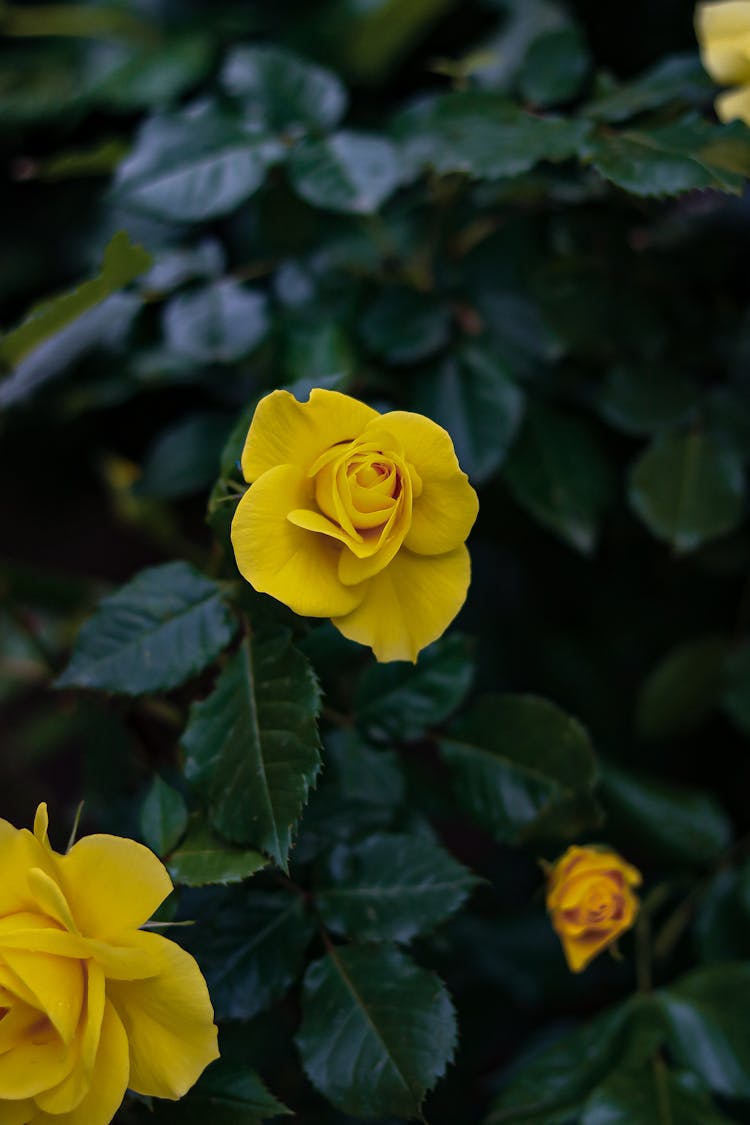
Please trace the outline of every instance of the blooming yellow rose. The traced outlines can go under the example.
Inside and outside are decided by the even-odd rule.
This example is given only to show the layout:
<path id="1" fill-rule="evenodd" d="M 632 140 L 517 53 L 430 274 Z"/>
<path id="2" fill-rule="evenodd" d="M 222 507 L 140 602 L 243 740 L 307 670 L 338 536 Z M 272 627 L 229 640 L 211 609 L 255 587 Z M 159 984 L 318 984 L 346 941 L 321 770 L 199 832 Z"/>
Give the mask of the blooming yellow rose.
<path id="1" fill-rule="evenodd" d="M 458 464 L 451 440 L 444 429 L 421 415 L 396 410 L 382 415 L 352 397 L 336 392 L 315 388 L 306 403 L 300 403 L 287 391 L 274 391 L 261 400 L 255 412 L 242 455 L 242 470 L 251 486 L 239 503 L 232 525 L 232 539 L 239 571 L 258 591 L 270 594 L 301 615 L 329 618 L 346 637 L 372 647 L 378 661 L 415 660 L 420 650 L 442 634 L 463 604 L 470 579 L 470 559 L 464 543 L 479 510 L 476 494 Z"/>
<path id="2" fill-rule="evenodd" d="M 0 821 L 0 1125 L 106 1125 L 112 1120 L 128 1087 L 142 1094 L 177 1100 L 219 1053 L 212 1009 L 206 985 L 195 960 L 174 943 L 157 934 L 139 929 L 173 888 L 165 868 L 148 849 L 131 840 L 107 835 L 84 836 L 64 855 L 53 851 L 48 841 L 46 804 L 38 808 L 33 833 Z"/>
<path id="3" fill-rule="evenodd" d="M 698 4 L 696 11 L 696 31 L 704 67 L 715 81 L 721 84 L 736 87 L 719 96 L 716 101 L 716 111 L 722 122 L 738 119 L 750 124 L 750 0 L 718 0 L 718 2 Z"/>
<path id="4" fill-rule="evenodd" d="M 547 906 L 554 927 L 560 938 L 569 968 L 574 972 L 582 971 L 597 954 L 610 945 L 634 923 L 640 902 L 631 889 L 641 883 L 641 874 L 613 851 L 589 847 L 571 846 L 547 871 Z"/>

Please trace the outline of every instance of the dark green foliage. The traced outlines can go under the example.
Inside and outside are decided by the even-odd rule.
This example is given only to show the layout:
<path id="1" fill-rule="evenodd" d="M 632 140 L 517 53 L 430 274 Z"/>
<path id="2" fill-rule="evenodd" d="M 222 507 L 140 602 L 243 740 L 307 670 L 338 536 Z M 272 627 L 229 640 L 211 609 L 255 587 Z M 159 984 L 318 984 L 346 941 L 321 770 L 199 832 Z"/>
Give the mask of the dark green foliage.
<path id="1" fill-rule="evenodd" d="M 694 0 L 465 0 L 213 0 L 90 0 L 34 5 L 0 4 L 0 135 L 4 226 L 0 259 L 0 669 L 2 818 L 28 826 L 36 801 L 48 799 L 61 846 L 85 797 L 80 830 L 135 836 L 160 856 L 176 886 L 154 922 L 196 957 L 212 991 L 223 1056 L 179 1103 L 128 1096 L 115 1125 L 254 1125 L 291 1116 L 302 1125 L 429 1121 L 430 1125 L 746 1125 L 750 1120 L 750 818 L 750 547 L 747 476 L 750 465 L 750 330 L 746 281 L 750 128 L 718 121 L 694 39 Z M 281 386 L 304 402 L 314 386 L 350 393 L 378 410 L 420 411 L 445 428 L 481 502 L 469 543 L 473 578 L 461 617 L 413 663 L 379 664 L 325 620 L 305 620 L 248 586 L 235 567 L 229 527 L 246 485 L 239 462 L 257 402 Z M 584 844 L 613 848 L 642 872 L 640 921 L 581 974 L 570 974 L 545 908 L 545 864 Z"/>

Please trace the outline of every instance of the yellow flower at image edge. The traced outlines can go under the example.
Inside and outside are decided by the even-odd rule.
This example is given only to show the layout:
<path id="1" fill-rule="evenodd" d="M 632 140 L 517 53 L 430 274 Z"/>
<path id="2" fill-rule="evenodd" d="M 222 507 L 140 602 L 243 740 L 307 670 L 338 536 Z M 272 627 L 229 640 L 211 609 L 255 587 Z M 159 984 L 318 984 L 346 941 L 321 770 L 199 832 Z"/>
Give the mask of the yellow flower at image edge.
<path id="1" fill-rule="evenodd" d="M 602 951 L 634 924 L 640 902 L 631 889 L 641 884 L 641 874 L 613 851 L 591 847 L 571 846 L 547 871 L 547 887 L 546 902 L 553 926 L 561 940 L 568 966 L 574 972 L 580 972 Z"/>
<path id="2" fill-rule="evenodd" d="M 465 541 L 479 510 L 476 494 L 459 466 L 449 434 L 434 422 L 416 413 L 397 411 L 382 414 L 345 394 L 316 388 L 305 403 L 298 402 L 288 391 L 274 391 L 261 400 L 255 412 L 242 455 L 242 472 L 251 486 L 239 503 L 231 529 L 238 569 L 257 591 L 270 594 L 303 616 L 328 617 L 346 637 L 371 647 L 379 661 L 416 660 L 419 651 L 442 634 L 464 603 L 470 577 L 470 561 Z"/>
<path id="3" fill-rule="evenodd" d="M 696 32 L 705 69 L 716 82 L 733 88 L 716 98 L 716 112 L 723 122 L 739 119 L 750 125 L 750 0 L 716 0 L 697 5 L 695 20 Z"/>
<path id="4" fill-rule="evenodd" d="M 173 942 L 140 928 L 173 888 L 165 868 L 148 849 L 131 840 L 107 835 L 85 836 L 65 854 L 55 853 L 48 842 L 46 804 L 38 808 L 33 833 L 0 821 L 0 1125 L 109 1125 L 128 1087 L 141 1094 L 177 1100 L 191 1087 L 208 1063 L 218 1057 L 216 1028 L 206 984 L 194 959 Z"/>

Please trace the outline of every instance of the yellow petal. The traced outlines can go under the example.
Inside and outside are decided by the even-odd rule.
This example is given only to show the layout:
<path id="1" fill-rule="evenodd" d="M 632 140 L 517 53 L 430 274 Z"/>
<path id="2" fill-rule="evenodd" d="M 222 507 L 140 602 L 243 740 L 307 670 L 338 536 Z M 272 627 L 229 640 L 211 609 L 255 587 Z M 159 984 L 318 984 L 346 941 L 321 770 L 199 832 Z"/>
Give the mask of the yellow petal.
<path id="1" fill-rule="evenodd" d="M 6 947 L 3 951 L 3 959 L 8 968 L 20 979 L 36 999 L 36 1007 L 46 1014 L 64 1042 L 69 1043 L 72 1039 L 79 1021 L 84 997 L 84 975 L 82 961 L 19 949 L 10 949 Z"/>
<path id="2" fill-rule="evenodd" d="M 259 592 L 270 594 L 303 616 L 328 617 L 349 613 L 361 601 L 361 593 L 345 587 L 338 579 L 337 570 L 341 547 L 335 538 L 297 526 L 286 518 L 290 512 L 308 508 L 311 503 L 312 484 L 301 469 L 288 464 L 276 467 L 263 474 L 247 491 L 238 505 L 232 524 L 232 540 L 238 568 L 243 576 Z"/>
<path id="3" fill-rule="evenodd" d="M 29 1125 L 37 1120 L 36 1110 L 32 1100 L 25 1100 L 21 1101 L 12 1101 L 0 1102 L 0 1125 Z"/>
<path id="4" fill-rule="evenodd" d="M 194 1083 L 207 1065 L 218 1056 L 216 1027 L 213 1023 L 213 1012 L 206 984 L 195 960 L 176 944 L 157 934 L 141 932 L 132 935 L 133 943 L 157 955 L 162 963 L 159 976 L 144 982 L 108 982 L 108 993 L 116 1007 L 126 1029 L 131 1049 L 130 1088 L 141 1094 L 176 1099 L 182 1096 Z"/>
<path id="5" fill-rule="evenodd" d="M 78 932 L 76 924 L 67 901 L 57 882 L 40 868 L 32 868 L 28 874 L 28 880 L 29 888 L 37 903 L 48 917 L 55 920 L 67 930 L 74 934 Z"/>
<path id="6" fill-rule="evenodd" d="M 715 80 L 723 84 L 742 83 L 750 79 L 750 0 L 724 0 L 724 2 L 699 4 L 696 10 L 696 32 L 700 47 L 702 60 L 706 69 Z"/>
<path id="7" fill-rule="evenodd" d="M 52 856 L 29 831 L 16 829 L 5 821 L 0 821 L 0 868 L 3 874 L 0 884 L 0 918 L 23 911 L 32 911 L 36 909 L 36 902 L 28 884 L 28 873 L 30 869 L 37 867 L 50 874 L 54 872 Z"/>
<path id="8" fill-rule="evenodd" d="M 443 428 L 424 416 L 408 412 L 396 411 L 383 416 L 382 425 L 398 439 L 403 448 L 406 461 L 413 465 L 422 483 L 422 493 L 414 499 L 411 527 L 404 543 L 409 549 L 420 554 L 444 554 L 464 543 L 477 516 L 478 502 L 476 494 L 458 463 L 451 438 Z M 373 422 L 364 435 L 368 438 L 377 425 Z"/>
<path id="9" fill-rule="evenodd" d="M 70 1071 L 73 1059 L 70 1050 L 50 1028 L 49 1035 L 39 1041 L 27 1040 L 0 1056 L 0 1105 L 3 1099 L 18 1100 L 32 1097 L 62 1081 Z"/>
<path id="10" fill-rule="evenodd" d="M 281 464 L 293 464 L 307 470 L 319 456 L 335 444 L 355 439 L 373 418 L 379 417 L 376 411 L 350 396 L 324 389 L 313 389 L 307 403 L 299 403 L 290 392 L 282 390 L 273 391 L 259 402 L 248 433 L 242 456 L 242 468 L 245 479 L 249 482 L 257 480 L 263 473 Z"/>
<path id="11" fill-rule="evenodd" d="M 129 1070 L 128 1040 L 122 1024 L 112 1004 L 107 1000 L 105 1004 L 95 1064 L 87 1092 L 76 1108 L 69 1112 L 50 1114 L 41 1109 L 33 1121 L 34 1125 L 109 1125 L 122 1102 L 128 1084 Z"/>
<path id="12" fill-rule="evenodd" d="M 347 637 L 372 648 L 378 661 L 384 662 L 398 660 L 416 661 L 419 651 L 442 634 L 458 612 L 464 602 L 470 578 L 470 561 L 467 549 L 463 546 L 441 556 L 424 556 L 402 549 L 385 569 L 364 584 L 365 593 L 362 604 L 348 616 L 335 618 L 332 623 Z"/>
<path id="13" fill-rule="evenodd" d="M 572 938 L 564 934 L 561 935 L 563 949 L 569 968 L 572 972 L 577 973 L 585 969 L 594 958 L 615 940 L 621 930 L 604 934 L 594 933 L 587 937 Z"/>
<path id="14" fill-rule="evenodd" d="M 172 882 L 164 866 L 149 849 L 132 840 L 104 834 L 95 834 L 80 839 L 66 855 L 57 857 L 57 866 L 63 891 L 81 933 L 91 937 L 105 939 L 125 930 L 137 928 L 147 921 L 172 889 Z"/>
<path id="15" fill-rule="evenodd" d="M 3 950 L 11 949 L 40 952 L 66 958 L 81 959 L 94 959 L 108 978 L 126 980 L 146 978 L 155 975 L 158 970 L 158 962 L 144 950 L 83 937 L 54 928 L 48 919 L 33 915 L 21 914 L 0 920 L 0 957 Z M 23 983 L 14 977 L 12 983 L 16 988 Z M 26 989 L 22 997 L 29 1000 L 30 995 Z M 2 965 L 0 965 L 0 979 L 4 979 Z"/>
<path id="16" fill-rule="evenodd" d="M 101 1037 L 105 1005 L 105 989 L 104 974 L 99 967 L 92 963 L 87 966 L 87 984 L 85 1012 L 74 1045 L 74 1061 L 71 1071 L 61 1083 L 37 1095 L 35 1100 L 39 1108 L 51 1114 L 68 1113 L 80 1106 L 89 1091 L 93 1076 Z M 108 1033 L 113 1033 L 110 1027 Z"/>
<path id="17" fill-rule="evenodd" d="M 738 89 L 725 92 L 717 97 L 715 103 L 716 112 L 721 121 L 726 123 L 735 120 L 740 120 L 750 125 L 750 86 L 745 86 Z"/>

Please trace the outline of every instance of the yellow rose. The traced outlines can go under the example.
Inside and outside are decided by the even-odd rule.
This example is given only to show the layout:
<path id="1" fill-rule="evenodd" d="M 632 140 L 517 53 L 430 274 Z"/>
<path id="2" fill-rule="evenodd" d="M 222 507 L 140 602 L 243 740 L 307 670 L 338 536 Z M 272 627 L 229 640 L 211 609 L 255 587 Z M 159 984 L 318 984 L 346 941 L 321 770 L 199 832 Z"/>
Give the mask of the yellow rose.
<path id="1" fill-rule="evenodd" d="M 716 101 L 716 112 L 723 122 L 739 119 L 750 125 L 750 0 L 720 0 L 716 2 L 699 4 L 696 10 L 696 31 L 704 67 L 714 80 L 721 84 L 736 87 L 719 96 Z"/>
<path id="2" fill-rule="evenodd" d="M 46 804 L 37 809 L 33 834 L 0 819 L 0 1124 L 5 1125 L 106 1125 L 112 1120 L 128 1087 L 142 1094 L 172 1099 L 181 1097 L 218 1053 L 213 1013 L 206 985 L 195 960 L 174 943 L 157 934 L 139 929 L 173 888 L 165 868 L 148 849 L 131 840 L 107 835 L 84 836 L 65 855 L 53 851 L 48 841 Z"/>
<path id="3" fill-rule="evenodd" d="M 568 966 L 574 973 L 583 970 L 593 958 L 634 924 L 640 902 L 630 889 L 641 884 L 641 874 L 613 851 L 589 847 L 571 846 L 547 871 L 547 906 L 553 926 L 561 940 Z"/>
<path id="4" fill-rule="evenodd" d="M 306 403 L 300 403 L 287 391 L 274 391 L 261 400 L 255 412 L 242 455 L 242 471 L 251 486 L 239 503 L 232 525 L 232 540 L 239 570 L 255 589 L 273 596 L 301 615 L 329 618 L 346 637 L 372 647 L 378 661 L 415 660 L 420 650 L 442 634 L 464 603 L 470 577 L 470 559 L 464 543 L 477 515 L 478 502 L 474 491 L 458 464 L 450 437 L 440 426 L 420 415 L 399 410 L 382 415 L 352 397 L 336 392 L 315 388 Z"/>

